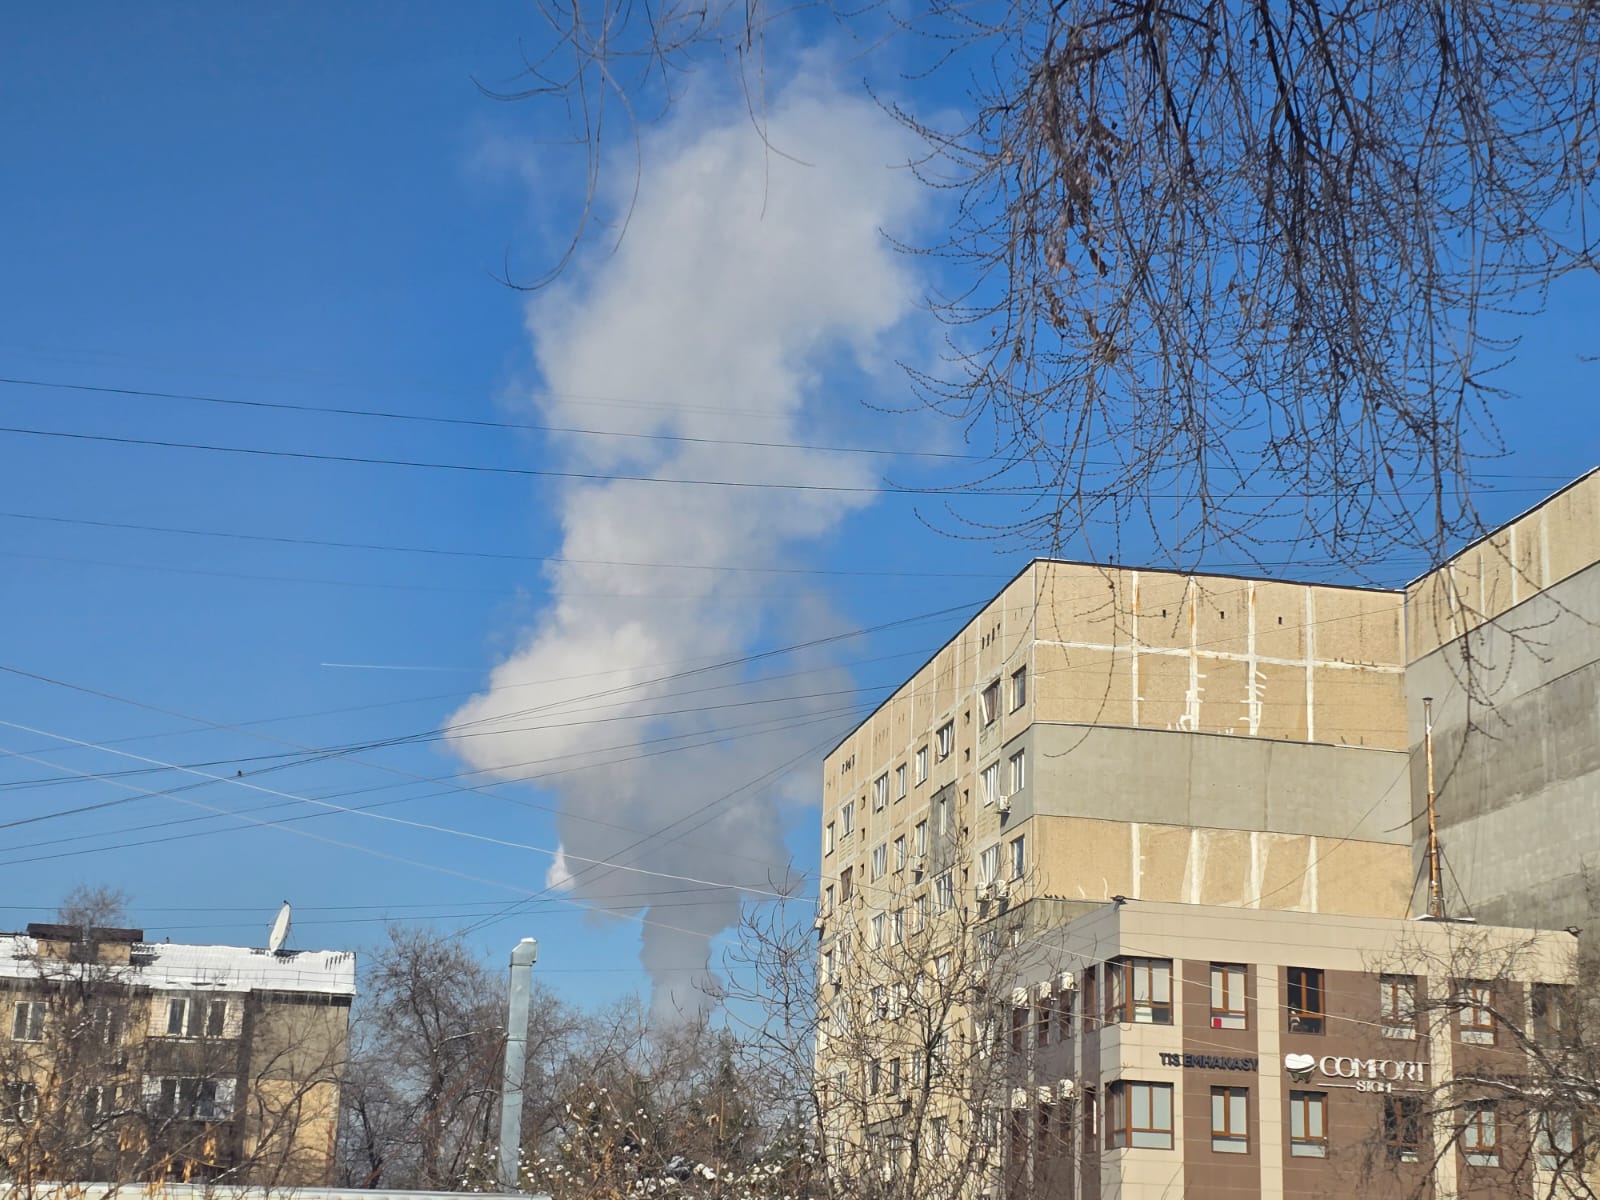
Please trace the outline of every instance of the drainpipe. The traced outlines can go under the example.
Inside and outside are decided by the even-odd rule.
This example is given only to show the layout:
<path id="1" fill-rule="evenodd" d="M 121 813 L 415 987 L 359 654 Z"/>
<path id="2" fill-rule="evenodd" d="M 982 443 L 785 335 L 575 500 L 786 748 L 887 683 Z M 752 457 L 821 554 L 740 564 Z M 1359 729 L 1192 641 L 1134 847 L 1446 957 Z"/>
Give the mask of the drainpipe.
<path id="1" fill-rule="evenodd" d="M 500 1139 L 500 1180 L 507 1193 L 518 1191 L 524 1080 L 532 964 L 537 960 L 538 942 L 531 938 L 523 938 L 510 954 L 510 988 L 501 1108 Z"/>

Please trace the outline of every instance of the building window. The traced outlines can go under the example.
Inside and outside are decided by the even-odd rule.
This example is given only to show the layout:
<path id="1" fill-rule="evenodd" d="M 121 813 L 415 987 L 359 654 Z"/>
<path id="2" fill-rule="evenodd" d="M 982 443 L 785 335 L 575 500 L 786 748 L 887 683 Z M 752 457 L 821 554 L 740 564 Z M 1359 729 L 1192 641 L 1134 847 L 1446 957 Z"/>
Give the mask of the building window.
<path id="1" fill-rule="evenodd" d="M 928 746 L 922 746 L 917 749 L 915 755 L 915 765 L 916 781 L 919 785 L 928 779 Z"/>
<path id="2" fill-rule="evenodd" d="M 1392 1161 L 1415 1163 L 1419 1161 L 1422 1136 L 1422 1106 L 1420 1098 L 1388 1095 L 1384 1097 L 1384 1140 L 1388 1156 Z"/>
<path id="3" fill-rule="evenodd" d="M 1494 1007 L 1494 992 L 1491 984 L 1473 980 L 1462 985 L 1458 996 L 1460 1038 L 1462 1042 L 1480 1044 L 1494 1044 L 1496 1034 Z"/>
<path id="4" fill-rule="evenodd" d="M 1027 668 L 1023 666 L 1011 674 L 1011 687 L 1010 706 L 1012 711 L 1018 710 L 1026 703 L 1027 693 Z"/>
<path id="5" fill-rule="evenodd" d="M 1017 881 L 1023 879 L 1026 872 L 1026 835 L 1019 835 L 1010 842 L 1010 880 Z"/>
<path id="6" fill-rule="evenodd" d="M 223 1119 L 230 1115 L 232 1096 L 232 1082 L 200 1078 L 168 1078 L 146 1079 L 145 1087 L 160 1115 L 183 1120 L 212 1120 Z"/>
<path id="7" fill-rule="evenodd" d="M 1247 1025 L 1246 1002 L 1245 998 L 1246 966 L 1239 964 L 1212 963 L 1210 967 L 1210 1026 L 1216 1029 L 1245 1029 Z"/>
<path id="8" fill-rule="evenodd" d="M 840 873 L 839 892 L 841 903 L 850 901 L 853 894 L 853 881 L 854 871 L 853 867 L 844 867 Z"/>
<path id="9" fill-rule="evenodd" d="M 1577 1141 L 1576 1134 L 1577 1123 L 1572 1112 L 1544 1112 L 1539 1115 L 1536 1150 L 1539 1168 L 1553 1172 L 1564 1170 L 1573 1164 Z"/>
<path id="10" fill-rule="evenodd" d="M 1074 992 L 1068 988 L 1058 988 L 1055 995 L 1056 1009 L 1056 1037 L 1059 1042 L 1064 1043 L 1070 1038 L 1071 1030 L 1072 1005 Z"/>
<path id="11" fill-rule="evenodd" d="M 898 872 L 905 869 L 908 859 L 908 850 L 906 837 L 902 834 L 896 838 L 893 845 L 894 859 L 894 870 Z"/>
<path id="12" fill-rule="evenodd" d="M 1475 1166 L 1496 1166 L 1499 1162 L 1498 1132 L 1496 1110 L 1493 1102 L 1480 1102 L 1467 1107 L 1461 1134 L 1461 1147 L 1466 1163 Z"/>
<path id="13" fill-rule="evenodd" d="M 1082 990 L 1083 988 L 1082 1011 L 1085 1022 L 1085 1033 L 1091 1032 L 1095 1029 L 1094 1022 L 1098 1015 L 1096 992 L 1097 973 L 1094 965 L 1087 965 L 1083 971 Z"/>
<path id="14" fill-rule="evenodd" d="M 1172 1024 L 1171 960 L 1146 958 L 1120 958 L 1107 963 L 1106 992 L 1106 1023 Z"/>
<path id="15" fill-rule="evenodd" d="M 919 931 L 927 927 L 929 912 L 929 898 L 926 893 L 916 896 L 913 907 L 913 929 Z"/>
<path id="16" fill-rule="evenodd" d="M 871 879 L 875 881 L 881 878 L 887 873 L 888 853 L 888 846 L 884 843 L 880 843 L 871 850 Z"/>
<path id="17" fill-rule="evenodd" d="M 941 1159 L 947 1155 L 949 1140 L 949 1118 L 945 1116 L 936 1116 L 931 1119 L 930 1134 L 927 1145 L 928 1156 Z"/>
<path id="18" fill-rule="evenodd" d="M 1011 1048 L 1014 1055 L 1022 1055 L 1027 1047 L 1027 1035 L 1031 1010 L 1026 1004 L 1013 1004 L 1011 1012 Z"/>
<path id="19" fill-rule="evenodd" d="M 1324 1158 L 1327 1154 L 1326 1116 L 1327 1112 L 1327 1092 L 1291 1091 L 1289 1095 L 1290 1113 L 1290 1156 Z"/>
<path id="20" fill-rule="evenodd" d="M 1240 1087 L 1212 1087 L 1211 1092 L 1211 1144 L 1214 1152 L 1237 1154 L 1248 1153 L 1248 1090 Z"/>
<path id="21" fill-rule="evenodd" d="M 895 767 L 895 793 L 896 799 L 904 799 L 908 793 L 908 775 L 907 766 L 903 763 Z"/>
<path id="22" fill-rule="evenodd" d="M 934 880 L 934 894 L 935 912 L 944 913 L 949 911 L 955 906 L 953 870 L 947 869 Z"/>
<path id="23" fill-rule="evenodd" d="M 954 739 L 954 723 L 951 721 L 946 723 L 937 730 L 936 737 L 936 755 L 937 761 L 945 761 L 953 753 Z"/>
<path id="24" fill-rule="evenodd" d="M 1025 750 L 1019 750 L 1009 758 L 1009 792 L 1014 795 L 1022 791 L 1026 784 L 1026 761 Z"/>
<path id="25" fill-rule="evenodd" d="M 888 919 L 886 913 L 876 913 L 871 920 L 872 948 L 879 949 L 887 945 L 888 935 Z"/>
<path id="26" fill-rule="evenodd" d="M 824 951 L 822 956 L 823 978 L 825 982 L 832 983 L 837 982 L 838 978 L 835 962 L 835 954 L 832 948 Z"/>
<path id="27" fill-rule="evenodd" d="M 1562 1044 L 1566 1040 L 1564 1032 L 1568 1019 L 1571 1002 L 1571 987 L 1562 985 L 1534 983 L 1531 990 L 1531 1030 L 1533 1038 L 1538 1045 L 1549 1048 Z"/>
<path id="28" fill-rule="evenodd" d="M 995 762 L 983 768 L 980 777 L 982 803 L 986 806 L 992 805 L 998 798 L 999 763 Z"/>
<path id="29" fill-rule="evenodd" d="M 898 945 L 903 942 L 905 931 L 905 909 L 897 909 L 892 913 L 890 925 L 891 945 Z"/>
<path id="30" fill-rule="evenodd" d="M 1000 705 L 1000 681 L 996 679 L 983 689 L 980 698 L 980 711 L 981 723 L 985 726 L 991 725 L 998 717 Z"/>
<path id="31" fill-rule="evenodd" d="M 869 1095 L 877 1095 L 881 1088 L 881 1061 L 877 1058 L 869 1058 L 867 1072 L 867 1090 Z"/>
<path id="32" fill-rule="evenodd" d="M 872 788 L 873 811 L 879 811 L 887 806 L 889 791 L 889 775 L 885 773 L 874 780 Z"/>
<path id="33" fill-rule="evenodd" d="M 854 800 L 844 802 L 841 808 L 839 818 L 841 840 L 848 840 L 853 836 L 854 828 Z"/>
<path id="34" fill-rule="evenodd" d="M 937 822 L 937 831 L 942 836 L 947 836 L 950 832 L 950 814 L 951 808 L 949 795 L 938 799 L 935 803 L 935 807 Z"/>
<path id="35" fill-rule="evenodd" d="M 36 1085 L 30 1081 L 12 1080 L 3 1084 L 3 1111 L 0 1115 L 7 1122 L 21 1124 L 30 1123 L 36 1119 L 38 1112 L 39 1091 Z"/>
<path id="36" fill-rule="evenodd" d="M 1107 1147 L 1171 1149 L 1173 1144 L 1172 1085 L 1123 1080 L 1107 1087 Z"/>
<path id="37" fill-rule="evenodd" d="M 835 823 L 830 821 L 825 827 L 823 845 L 823 852 L 825 856 L 834 853 L 836 845 L 836 828 Z"/>
<path id="38" fill-rule="evenodd" d="M 983 850 L 979 855 L 978 868 L 978 880 L 981 885 L 991 885 L 999 878 L 1000 854 L 1000 846 L 996 844 Z"/>
<path id="39" fill-rule="evenodd" d="M 1051 1012 L 1052 1002 L 1051 998 L 1046 992 L 1038 996 L 1035 1011 L 1035 1043 L 1037 1047 L 1042 1048 L 1049 1046 L 1051 1032 Z"/>
<path id="40" fill-rule="evenodd" d="M 1416 1035 L 1416 999 L 1417 981 L 1415 976 L 1385 974 L 1380 976 L 1380 1006 L 1383 1037 L 1395 1039 L 1413 1039 Z"/>
<path id="41" fill-rule="evenodd" d="M 925 818 L 914 826 L 914 853 L 919 857 L 927 855 L 928 850 L 928 823 Z"/>
<path id="42" fill-rule="evenodd" d="M 1325 1018 L 1323 974 L 1322 969 L 1291 967 L 1287 969 L 1288 1031 L 1319 1035 L 1324 1032 Z"/>
<path id="43" fill-rule="evenodd" d="M 32 1042 L 42 1042 L 46 1007 L 43 1001 L 19 1001 L 15 1003 L 13 1022 L 12 1039 L 17 1041 Z"/>
<path id="44" fill-rule="evenodd" d="M 872 1000 L 872 1010 L 874 1018 L 878 1020 L 886 1019 L 890 1014 L 888 986 L 879 984 L 874 986 L 871 990 Z"/>
<path id="45" fill-rule="evenodd" d="M 202 998 L 177 998 L 168 1001 L 166 1036 L 190 1038 L 222 1036 L 225 1028 L 227 1004 L 226 1000 L 209 1000 Z"/>
<path id="46" fill-rule="evenodd" d="M 942 981 L 949 979 L 951 967 L 951 955 L 946 952 L 936 955 L 934 960 L 935 978 Z"/>

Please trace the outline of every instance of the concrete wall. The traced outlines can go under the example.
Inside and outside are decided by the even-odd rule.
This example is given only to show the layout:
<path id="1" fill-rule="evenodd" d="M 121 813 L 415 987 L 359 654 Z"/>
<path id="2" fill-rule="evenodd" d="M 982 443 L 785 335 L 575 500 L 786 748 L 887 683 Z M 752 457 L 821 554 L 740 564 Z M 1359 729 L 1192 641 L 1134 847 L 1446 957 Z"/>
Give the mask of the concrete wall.
<path id="1" fill-rule="evenodd" d="M 1415 853 L 1419 869 L 1424 852 L 1426 779 L 1423 749 L 1423 696 L 1433 697 L 1439 826 L 1446 859 L 1445 894 L 1451 905 L 1494 923 L 1559 929 L 1571 925 L 1600 930 L 1600 567 L 1599 563 L 1576 572 L 1474 626 L 1471 631 L 1420 657 L 1408 670 L 1413 802 L 1419 836 Z"/>

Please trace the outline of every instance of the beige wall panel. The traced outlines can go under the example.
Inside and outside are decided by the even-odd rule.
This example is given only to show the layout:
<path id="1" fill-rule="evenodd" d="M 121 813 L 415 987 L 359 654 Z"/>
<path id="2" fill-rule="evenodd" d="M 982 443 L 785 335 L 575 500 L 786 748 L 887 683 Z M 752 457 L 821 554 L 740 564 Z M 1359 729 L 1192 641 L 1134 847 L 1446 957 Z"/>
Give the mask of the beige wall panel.
<path id="1" fill-rule="evenodd" d="M 1399 750 L 1407 748 L 1404 675 L 1393 671 L 1322 667 L 1314 672 L 1316 741 Z"/>
<path id="2" fill-rule="evenodd" d="M 935 720 L 955 704 L 957 696 L 957 661 L 959 644 L 959 640 L 942 649 L 935 658 L 933 665 L 933 679 L 932 700 Z"/>
<path id="3" fill-rule="evenodd" d="M 1138 632 L 1141 643 L 1154 646 L 1187 648 L 1191 642 L 1190 615 L 1188 595 L 1189 583 L 1185 577 L 1144 572 L 1138 576 Z"/>
<path id="4" fill-rule="evenodd" d="M 1407 660 L 1414 662 L 1432 652 L 1454 636 L 1451 617 L 1450 588 L 1445 571 L 1436 571 L 1413 584 L 1407 589 Z"/>
<path id="5" fill-rule="evenodd" d="M 1118 894 L 1130 894 L 1133 888 L 1131 849 L 1131 826 L 1125 823 L 1073 818 L 1036 818 L 1033 822 L 1039 842 L 1040 887 L 1044 894 L 1060 898 L 1102 900 Z"/>
<path id="6" fill-rule="evenodd" d="M 1533 589 L 1515 578 L 1518 569 L 1513 554 L 1511 529 L 1501 529 L 1486 539 L 1480 553 L 1484 607 L 1491 616 L 1503 613 L 1522 597 L 1528 596 Z"/>
<path id="7" fill-rule="evenodd" d="M 1128 654 L 1102 650 L 1037 646 L 1034 720 L 1127 725 L 1131 722 L 1131 659 Z"/>
<path id="8" fill-rule="evenodd" d="M 1252 850 L 1250 833 L 1244 831 L 1203 829 L 1197 833 L 1198 852 L 1203 866 L 1199 868 L 1199 903 L 1235 906 L 1247 906 L 1253 899 L 1250 883 L 1252 876 Z"/>
<path id="9" fill-rule="evenodd" d="M 1140 861 L 1139 896 L 1145 900 L 1184 901 L 1184 889 L 1192 836 L 1188 829 L 1180 826 L 1144 824 L 1139 828 Z"/>
<path id="10" fill-rule="evenodd" d="M 1248 580 L 1214 579 L 1195 580 L 1193 594 L 1196 646 L 1203 653 L 1208 650 L 1243 654 L 1247 652 L 1249 607 L 1251 586 Z"/>
<path id="11" fill-rule="evenodd" d="M 1305 589 L 1299 586 L 1274 582 L 1256 583 L 1254 591 L 1256 634 L 1255 652 L 1261 656 L 1291 659 L 1303 659 L 1305 655 Z"/>
<path id="12" fill-rule="evenodd" d="M 1073 564 L 1045 564 L 1041 569 L 1039 636 L 1046 639 L 1099 642 L 1113 644 L 1126 642 L 1129 637 L 1126 616 L 1127 604 L 1115 569 Z"/>
<path id="13" fill-rule="evenodd" d="M 1401 593 L 1368 592 L 1349 589 L 1319 589 L 1314 594 L 1312 641 L 1316 660 L 1401 665 L 1403 661 L 1401 638 L 1404 598 Z"/>
<path id="14" fill-rule="evenodd" d="M 1545 557 L 1544 512 L 1540 510 L 1527 516 L 1515 526 L 1515 544 L 1514 566 L 1517 573 L 1517 594 L 1519 601 L 1528 598 L 1549 585 L 1548 564 Z"/>
<path id="15" fill-rule="evenodd" d="M 1258 839 L 1260 889 L 1256 906 L 1265 909 L 1308 911 L 1327 911 L 1320 905 L 1313 861 L 1327 841 L 1298 835 L 1259 834 Z"/>
<path id="16" fill-rule="evenodd" d="M 1321 839 L 1318 843 L 1318 909 L 1324 912 L 1338 912 L 1366 916 L 1399 917 L 1408 915 L 1409 887 L 1412 867 L 1409 848 L 1378 843 Z"/>
<path id="17" fill-rule="evenodd" d="M 1308 741 L 1306 722 L 1307 712 L 1305 695 L 1306 673 L 1302 667 L 1265 664 L 1258 667 L 1258 694 L 1260 706 L 1260 722 L 1258 736 L 1278 739 Z"/>
<path id="18" fill-rule="evenodd" d="M 1202 657 L 1199 662 L 1199 673 L 1204 676 L 1199 682 L 1201 702 L 1198 729 L 1229 734 L 1248 735 L 1250 730 L 1248 701 L 1249 665 L 1243 661 Z"/>
<path id="19" fill-rule="evenodd" d="M 1140 654 L 1138 658 L 1140 709 L 1140 728 L 1176 729 L 1184 716 L 1189 685 L 1189 664 L 1186 658 L 1168 655 Z"/>
<path id="20" fill-rule="evenodd" d="M 1463 632 L 1468 632 L 1493 615 L 1493 610 L 1484 606 L 1485 589 L 1482 577 L 1484 566 L 1482 547 L 1477 547 L 1463 555 L 1448 568 L 1453 585 L 1460 627 Z"/>
<path id="21" fill-rule="evenodd" d="M 1557 496 L 1546 505 L 1546 532 L 1549 550 L 1549 581 L 1553 583 L 1576 573 L 1600 560 L 1600 474 L 1591 476 Z"/>

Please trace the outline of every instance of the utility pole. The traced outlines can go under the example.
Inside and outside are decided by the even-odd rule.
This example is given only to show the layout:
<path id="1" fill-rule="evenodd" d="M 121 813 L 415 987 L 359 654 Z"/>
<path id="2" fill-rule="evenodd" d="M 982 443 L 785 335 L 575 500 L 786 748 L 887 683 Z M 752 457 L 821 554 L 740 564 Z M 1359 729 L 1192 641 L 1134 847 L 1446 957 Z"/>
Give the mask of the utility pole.
<path id="1" fill-rule="evenodd" d="M 1427 782 L 1426 812 L 1427 820 L 1427 861 L 1429 882 L 1428 917 L 1439 920 L 1445 917 L 1440 848 L 1437 832 L 1432 709 L 1432 698 L 1426 696 L 1423 700 L 1425 719 L 1425 747 Z"/>
<path id="2" fill-rule="evenodd" d="M 538 941 L 525 937 L 513 949 L 510 956 L 510 985 L 501 1108 L 500 1137 L 500 1182 L 507 1192 L 518 1191 L 524 1082 L 532 965 L 537 961 Z"/>

